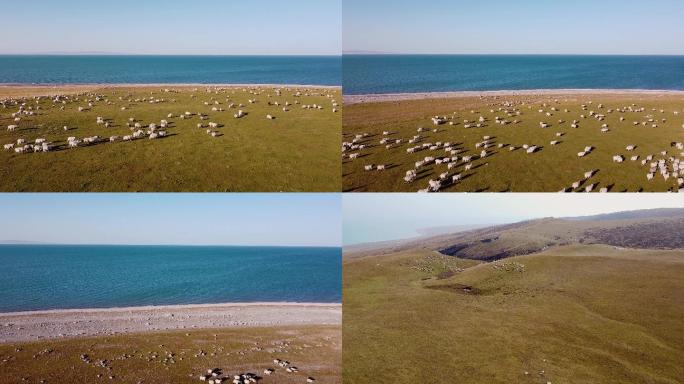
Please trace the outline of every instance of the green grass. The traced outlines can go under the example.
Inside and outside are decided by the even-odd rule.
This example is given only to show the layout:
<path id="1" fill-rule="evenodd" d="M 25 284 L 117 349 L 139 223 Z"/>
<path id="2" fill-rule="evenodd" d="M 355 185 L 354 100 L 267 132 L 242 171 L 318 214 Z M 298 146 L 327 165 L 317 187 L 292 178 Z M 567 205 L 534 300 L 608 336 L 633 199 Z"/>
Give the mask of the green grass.
<path id="1" fill-rule="evenodd" d="M 66 138 L 73 136 L 80 138 L 96 135 L 103 137 L 130 135 L 130 131 L 126 124 L 131 116 L 144 125 L 167 119 L 171 124 L 168 138 L 157 140 L 142 139 L 131 142 L 106 143 L 45 153 L 16 154 L 12 151 L 0 151 L 0 191 L 14 192 L 41 191 L 69 192 L 76 191 L 137 191 L 168 192 L 203 191 L 209 192 L 339 191 L 341 186 L 339 156 L 341 112 L 332 113 L 332 99 L 341 103 L 341 91 L 337 89 L 299 89 L 304 95 L 295 98 L 296 89 L 283 89 L 282 96 L 275 96 L 275 89 L 261 88 L 257 97 L 244 88 L 227 88 L 216 93 L 207 93 L 205 88 L 177 87 L 178 93 L 167 93 L 158 88 L 131 87 L 127 88 L 104 88 L 72 98 L 62 112 L 49 98 L 41 100 L 37 116 L 23 118 L 16 132 L 7 132 L 7 125 L 15 124 L 10 114 L 19 110 L 14 104 L 0 110 L 0 144 L 12 143 L 21 137 L 30 141 L 43 137 L 59 146 L 66 146 Z M 214 122 L 224 125 L 216 130 L 224 135 L 214 139 L 196 125 L 201 122 L 196 115 L 187 120 L 178 119 L 178 115 L 187 111 L 206 114 L 209 118 L 202 123 Z M 87 107 L 87 99 L 94 99 L 94 93 L 104 97 L 88 111 L 78 112 L 78 106 Z M 249 114 L 240 120 L 233 117 L 238 108 L 228 109 L 230 103 L 245 104 L 241 109 Z M 96 124 L 97 115 L 111 120 L 114 126 L 108 129 Z M 212 112 L 211 98 L 220 101 L 223 112 Z M 304 104 L 321 104 L 324 110 L 302 109 Z M 142 98 L 163 98 L 166 102 L 151 104 Z M 286 101 L 301 104 L 289 106 L 290 112 L 281 111 Z M 37 106 L 33 98 L 26 98 L 27 106 Z M 268 106 L 269 102 L 279 101 L 280 106 Z M 267 113 L 276 116 L 275 120 L 266 119 Z M 44 93 L 59 93 L 46 87 Z M 258 99 L 257 103 L 249 104 L 247 99 Z M 7 93 L 16 96 L 17 90 L 11 89 Z M 63 125 L 73 128 L 65 133 Z M 26 94 L 35 94 L 36 90 L 30 89 Z M 168 113 L 173 113 L 175 118 L 167 118 Z"/>
<path id="2" fill-rule="evenodd" d="M 198 377 L 208 369 L 219 368 L 232 379 L 232 375 L 248 372 L 255 373 L 265 377 L 262 383 L 305 383 L 308 376 L 315 377 L 318 383 L 339 383 L 341 375 L 341 333 L 339 327 L 325 326 L 295 327 L 207 330 L 186 332 L 169 332 L 136 334 L 108 337 L 0 345 L 0 383 L 39 383 L 42 379 L 46 383 L 182 383 L 199 382 Z M 288 360 L 299 368 L 300 373 L 286 373 L 283 368 L 275 367 L 271 360 L 276 358 Z M 94 365 L 98 360 L 107 360 L 111 370 Z M 265 368 L 276 368 L 275 374 L 266 377 L 262 374 Z M 89 364 L 81 360 L 81 354 L 87 354 L 93 363 Z M 169 353 L 173 353 L 173 359 L 168 359 Z M 207 355 L 198 355 L 203 350 Z"/>
<path id="3" fill-rule="evenodd" d="M 650 166 L 641 166 L 641 160 L 650 153 L 661 159 L 660 152 L 667 149 L 667 156 L 678 156 L 682 151 L 670 147 L 671 141 L 684 142 L 684 100 L 681 96 L 649 95 L 628 95 L 508 96 L 476 98 L 470 97 L 353 104 L 347 106 L 343 120 L 343 140 L 348 143 L 358 134 L 369 134 L 360 142 L 373 147 L 346 152 L 361 154 L 357 160 L 343 159 L 343 191 L 397 191 L 414 192 L 427 187 L 429 179 L 438 179 L 441 173 L 463 174 L 464 180 L 448 187 L 442 191 L 533 192 L 555 192 L 571 186 L 573 182 L 582 180 L 584 173 L 590 170 L 599 170 L 594 177 L 582 184 L 581 191 L 589 184 L 596 184 L 595 192 L 606 186 L 611 192 L 628 191 L 659 191 L 678 190 L 676 177 L 665 181 L 659 174 L 652 182 L 646 179 Z M 414 163 L 427 156 L 442 157 L 450 155 L 441 149 L 434 151 L 425 150 L 407 155 L 408 140 L 415 135 L 418 127 L 429 128 L 429 132 L 420 133 L 424 138 L 423 143 L 448 142 L 470 155 L 480 155 L 474 145 L 488 135 L 494 138 L 493 155 L 474 161 L 472 171 L 464 171 L 463 163 L 450 171 L 445 164 L 428 166 L 412 184 L 403 180 L 406 171 L 414 168 Z M 509 153 L 508 144 L 519 146 L 524 144 L 542 146 L 541 151 L 529 155 L 522 148 Z M 433 126 L 430 118 L 436 115 L 454 117 L 455 125 Z M 633 104 L 646 108 L 646 112 L 607 113 L 609 109 L 628 107 Z M 501 110 L 506 102 L 514 102 L 522 115 L 509 117 Z M 402 144 L 389 150 L 379 143 L 383 137 L 402 139 Z M 486 119 L 485 127 L 464 129 L 464 120 L 477 121 L 480 115 Z M 633 126 L 633 121 L 644 122 L 650 113 L 660 126 Z M 502 126 L 494 123 L 496 115 L 511 121 L 518 119 L 519 123 Z M 389 168 L 385 171 L 365 171 L 363 166 L 383 164 Z M 587 146 L 596 147 L 592 153 L 582 159 L 576 155 Z M 606 115 L 605 122 L 589 117 L 589 110 Z M 620 154 L 626 157 L 625 163 L 613 163 L 612 156 Z M 550 118 L 537 110 L 549 111 L 552 106 L 558 109 Z M 569 128 L 572 120 L 579 120 L 579 129 Z M 611 132 L 601 133 L 602 123 L 608 124 Z M 538 126 L 541 120 L 552 125 L 544 130 Z M 635 152 L 626 151 L 626 145 L 637 145 Z M 557 147 L 549 145 L 552 140 L 562 141 Z M 631 155 L 640 155 L 639 161 L 630 161 Z M 564 132 L 564 136 L 557 138 L 555 132 Z M 581 104 L 587 104 L 588 110 L 582 111 Z M 393 132 L 388 136 L 382 136 L 384 131 Z M 497 144 L 507 144 L 500 150 Z M 586 119 L 579 118 L 581 114 L 587 115 Z M 618 121 L 623 115 L 625 122 Z M 558 119 L 566 121 L 559 125 Z M 659 122 L 664 117 L 668 122 Z"/>
<path id="4" fill-rule="evenodd" d="M 684 288 L 684 254 L 676 251 L 616 250 L 610 247 L 579 245 L 552 250 L 539 254 L 506 259 L 495 264 L 456 259 L 450 262 L 466 270 L 446 279 L 437 278 L 445 264 L 432 251 L 416 250 L 390 255 L 347 260 L 344 264 L 343 361 L 345 383 L 385 382 L 402 383 L 424 382 L 441 383 L 679 383 L 684 375 L 684 322 L 684 302 L 681 293 Z M 414 268 L 427 263 L 434 269 Z"/>

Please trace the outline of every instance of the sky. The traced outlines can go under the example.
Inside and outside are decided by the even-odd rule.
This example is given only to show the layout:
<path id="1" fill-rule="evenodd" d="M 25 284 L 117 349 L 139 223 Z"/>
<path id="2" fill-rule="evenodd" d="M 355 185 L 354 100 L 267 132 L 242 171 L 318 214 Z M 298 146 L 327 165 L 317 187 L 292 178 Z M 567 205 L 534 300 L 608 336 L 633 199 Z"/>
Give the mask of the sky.
<path id="1" fill-rule="evenodd" d="M 19 193 L 15 194 L 0 194 L 0 203 L 3 213 L 0 219 L 0 241 L 31 241 L 64 244 L 225 245 L 304 246 L 341 246 L 341 197 L 335 194 L 178 194 L 39 194 Z"/>
<path id="2" fill-rule="evenodd" d="M 344 194 L 342 203 L 343 207 L 343 245 L 349 245 L 372 242 L 410 238 L 418 235 L 417 230 L 444 226 L 501 224 L 546 217 L 573 217 L 642 209 L 663 208 L 684 208 L 684 196 L 677 194 L 558 194 L 554 193 L 480 194 L 453 193 L 449 194 L 385 194 L 373 193 L 371 194 Z"/>
<path id="3" fill-rule="evenodd" d="M 513 0 L 344 0 L 343 13 L 343 50 L 347 52 L 358 51 L 392 53 L 512 54 L 684 54 L 684 21 L 684 1 L 678 0 Z"/>
<path id="4" fill-rule="evenodd" d="M 26 0 L 22 1 L 4 1 L 1 8 L 3 16 L 0 25 L 0 54 L 65 53 L 171 54 L 220 55 L 339 55 L 341 50 L 341 0 L 252 0 L 248 1 L 230 0 L 126 0 L 104 1 L 69 0 Z"/>

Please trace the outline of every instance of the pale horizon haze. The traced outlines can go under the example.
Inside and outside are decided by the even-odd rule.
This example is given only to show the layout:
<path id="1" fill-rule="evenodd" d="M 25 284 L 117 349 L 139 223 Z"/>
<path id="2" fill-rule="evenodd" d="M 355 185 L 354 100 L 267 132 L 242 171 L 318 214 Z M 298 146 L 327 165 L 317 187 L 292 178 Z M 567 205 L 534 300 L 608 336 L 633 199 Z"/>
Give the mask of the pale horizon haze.
<path id="1" fill-rule="evenodd" d="M 3 208 L 3 218 L 0 222 L 0 242 L 33 242 L 76 245 L 215 245 L 238 246 L 316 246 L 339 247 L 341 243 L 341 199 L 338 195 L 301 193 L 270 194 L 266 193 L 198 194 L 173 193 L 169 194 L 64 194 L 0 193 L 0 204 Z"/>

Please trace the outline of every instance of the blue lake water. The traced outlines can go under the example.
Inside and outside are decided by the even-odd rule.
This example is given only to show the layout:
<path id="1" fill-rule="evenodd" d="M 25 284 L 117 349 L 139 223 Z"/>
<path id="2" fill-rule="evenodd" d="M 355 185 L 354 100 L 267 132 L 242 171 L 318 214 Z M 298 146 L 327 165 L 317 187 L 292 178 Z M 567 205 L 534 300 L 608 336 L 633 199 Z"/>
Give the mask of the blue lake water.
<path id="1" fill-rule="evenodd" d="M 45 84 L 128 83 L 197 83 L 201 84 L 216 83 L 330 85 L 341 86 L 341 57 L 337 56 L 112 56 L 108 55 L 89 56 L 17 55 L 0 55 L 0 83 Z"/>
<path id="2" fill-rule="evenodd" d="M 0 245 L 0 312 L 52 309 L 96 308 L 154 305 L 195 304 L 235 302 L 341 302 L 341 248 L 288 247 L 227 247 L 209 246 L 195 247 L 173 246 L 63 246 L 41 245 Z"/>
<path id="3" fill-rule="evenodd" d="M 409 93 L 416 92 L 467 91 L 500 90 L 546 89 L 633 89 L 684 90 L 684 56 L 593 56 L 571 55 L 343 55 L 343 85 L 345 94 Z"/>

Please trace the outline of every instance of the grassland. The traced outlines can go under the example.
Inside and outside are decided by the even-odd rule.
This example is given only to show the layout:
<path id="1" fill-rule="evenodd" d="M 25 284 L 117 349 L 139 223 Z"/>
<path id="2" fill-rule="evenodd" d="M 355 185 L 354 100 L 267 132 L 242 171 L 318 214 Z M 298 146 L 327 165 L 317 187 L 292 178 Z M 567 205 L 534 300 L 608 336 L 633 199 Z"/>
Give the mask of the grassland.
<path id="1" fill-rule="evenodd" d="M 180 331 L 122 335 L 116 336 L 0 345 L 0 383 L 178 383 L 199 382 L 198 377 L 208 369 L 219 368 L 231 379 L 225 382 L 232 382 L 232 375 L 251 372 L 264 377 L 261 383 L 305 383 L 308 376 L 314 377 L 317 383 L 341 383 L 341 334 L 339 326 L 308 326 L 303 327 L 253 328 Z M 286 359 L 299 368 L 299 373 L 286 373 L 284 369 L 273 365 L 273 359 Z M 275 374 L 267 376 L 261 373 L 268 368 L 276 369 Z M 82 359 L 82 355 L 87 355 L 87 360 Z"/>
<path id="2" fill-rule="evenodd" d="M 0 87 L 0 144 L 16 143 L 17 139 L 25 139 L 30 143 L 38 138 L 44 138 L 56 147 L 52 152 L 17 154 L 12 150 L 0 152 L 0 191 L 13 192 L 41 191 L 62 192 L 87 191 L 127 192 L 131 191 L 170 192 L 201 191 L 212 192 L 339 191 L 341 186 L 339 154 L 341 111 L 333 112 L 333 100 L 341 101 L 341 89 L 335 88 L 280 87 L 280 97 L 274 87 L 105 86 L 99 87 L 66 87 L 62 88 Z M 169 120 L 168 136 L 158 140 L 141 139 L 130 142 L 109 142 L 109 137 L 131 135 L 128 125 L 130 117 L 145 127 L 152 123 L 159 125 L 162 119 Z M 67 137 L 85 138 L 97 135 L 105 139 L 103 143 L 68 149 Z M 34 114 L 21 116 L 21 122 L 15 122 L 11 114 L 17 112 L 22 103 L 27 112 L 31 108 Z M 210 121 L 220 125 L 214 131 L 222 135 L 215 138 L 205 132 Z M 59 102 L 37 95 L 64 95 Z M 98 116 L 110 123 L 109 128 L 96 124 Z M 302 105 L 320 105 L 323 109 L 303 109 Z M 248 115 L 239 119 L 233 118 L 239 109 Z M 178 117 L 186 112 L 192 112 L 191 118 L 182 120 Z M 5 128 L 16 124 L 18 128 L 11 133 Z M 288 113 L 283 111 L 286 102 L 291 103 Z M 206 116 L 206 120 L 199 120 L 200 113 Z M 274 120 L 266 119 L 267 114 L 274 116 Z"/>
<path id="3" fill-rule="evenodd" d="M 364 192 L 417 191 L 428 187 L 428 180 L 437 180 L 445 171 L 449 178 L 461 173 L 461 181 L 443 185 L 441 191 L 532 192 L 583 191 L 591 184 L 595 193 L 606 187 L 610 192 L 661 191 L 679 190 L 677 178 L 670 168 L 671 177 L 666 181 L 658 172 L 652 181 L 647 180 L 650 164 L 642 165 L 641 161 L 648 155 L 654 155 L 654 160 L 665 159 L 671 169 L 670 157 L 680 158 L 682 151 L 672 147 L 671 142 L 684 142 L 684 98 L 683 94 L 631 93 L 596 93 L 494 95 L 415 99 L 398 98 L 393 101 L 386 100 L 347 104 L 343 121 L 343 142 L 351 142 L 359 135 L 365 135 L 356 144 L 366 145 L 364 149 L 349 149 L 343 153 L 343 191 Z M 408 183 L 403 179 L 407 171 L 414 169 L 416 162 L 428 156 L 441 157 L 452 156 L 442 147 L 436 150 L 424 150 L 410 154 L 406 150 L 412 146 L 449 142 L 459 157 L 476 154 L 471 170 L 465 170 L 465 164 L 460 159 L 456 168 L 448 169 L 446 164 L 425 166 L 419 169 L 415 181 Z M 474 146 L 486 136 L 491 136 L 486 158 L 477 159 L 482 149 Z M 448 124 L 434 126 L 430 119 L 435 116 L 448 117 Z M 385 138 L 402 141 L 388 149 L 380 141 Z M 367 165 L 385 165 L 385 171 L 364 171 Z M 529 154 L 521 147 L 526 144 L 540 147 L 535 153 Z M 586 156 L 581 158 L 576 155 L 587 146 L 595 148 Z M 589 115 L 591 111 L 606 116 L 602 122 Z M 611 158 L 616 155 L 625 156 L 625 162 L 615 163 Z M 407 143 L 415 135 L 423 136 L 417 143 Z M 506 125 L 496 124 L 496 117 L 509 121 Z M 585 180 L 584 173 L 591 170 L 596 172 L 593 176 Z M 601 133 L 602 125 L 607 123 L 609 132 Z M 625 150 L 628 145 L 636 145 L 634 152 Z M 571 128 L 572 120 L 578 120 L 578 128 Z M 549 128 L 540 128 L 540 122 L 548 123 Z M 570 188 L 574 182 L 580 182 L 579 188 Z M 359 154 L 355 160 L 348 157 L 351 153 Z M 639 155 L 639 161 L 630 161 L 634 155 Z M 419 127 L 427 128 L 425 132 L 417 133 Z M 467 119 L 472 128 L 465 128 Z M 515 151 L 509 151 L 509 146 L 515 146 Z M 549 144 L 557 139 L 558 145 Z"/>
<path id="4" fill-rule="evenodd" d="M 345 383 L 391 382 L 396 383 L 428 382 L 435 383 L 680 383 L 684 373 L 681 363 L 684 359 L 684 296 L 684 253 L 680 250 L 630 250 L 608 246 L 576 244 L 550 248 L 544 252 L 507 258 L 493 263 L 443 256 L 427 248 L 417 248 L 383 256 L 347 257 L 344 264 L 343 361 Z"/>

